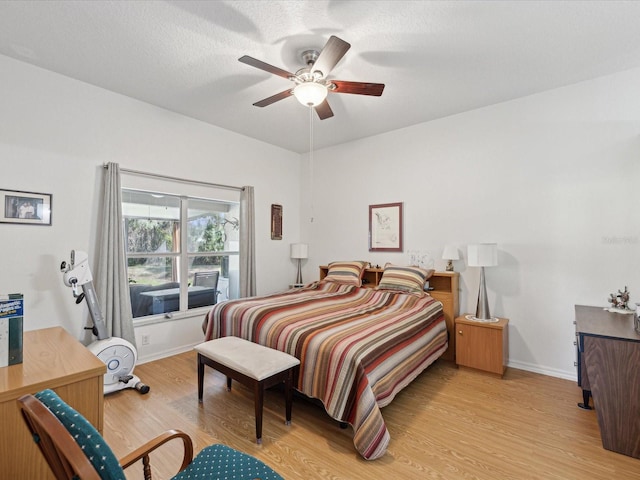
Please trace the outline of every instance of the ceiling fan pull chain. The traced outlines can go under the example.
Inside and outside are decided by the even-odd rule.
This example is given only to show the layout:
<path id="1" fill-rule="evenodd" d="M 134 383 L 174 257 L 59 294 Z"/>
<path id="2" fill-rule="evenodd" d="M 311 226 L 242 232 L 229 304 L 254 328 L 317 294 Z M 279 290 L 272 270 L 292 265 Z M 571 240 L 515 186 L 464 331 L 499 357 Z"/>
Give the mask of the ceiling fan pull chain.
<path id="1" fill-rule="evenodd" d="M 309 159 L 310 183 L 309 187 L 310 197 L 310 223 L 313 223 L 314 217 L 314 210 L 313 187 L 314 158 L 313 155 L 313 120 L 314 108 L 311 106 L 308 107 L 309 113 L 309 132 L 310 130 L 309 139 Z"/>

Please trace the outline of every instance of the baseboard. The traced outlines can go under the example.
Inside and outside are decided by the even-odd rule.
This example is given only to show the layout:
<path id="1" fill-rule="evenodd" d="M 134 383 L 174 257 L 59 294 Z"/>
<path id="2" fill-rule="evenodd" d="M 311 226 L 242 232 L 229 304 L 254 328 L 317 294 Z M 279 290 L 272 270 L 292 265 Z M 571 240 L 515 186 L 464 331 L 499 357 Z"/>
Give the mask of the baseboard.
<path id="1" fill-rule="evenodd" d="M 509 361 L 508 363 L 508 367 L 532 372 L 554 377 L 560 378 L 577 382 L 577 371 L 565 371 L 542 366 L 523 362 Z"/>
<path id="2" fill-rule="evenodd" d="M 137 360 L 137 364 L 142 364 L 172 356 L 187 352 L 192 350 L 199 343 L 194 343 L 194 344 L 182 346 L 156 353 L 151 355 L 139 356 Z"/>
<path id="3" fill-rule="evenodd" d="M 577 371 L 565 371 L 528 363 L 515 361 L 508 361 L 508 367 L 518 369 L 549 376 L 577 382 Z M 179 354 L 192 350 L 198 343 L 183 346 L 149 355 L 138 357 L 137 364 L 142 364 Z"/>

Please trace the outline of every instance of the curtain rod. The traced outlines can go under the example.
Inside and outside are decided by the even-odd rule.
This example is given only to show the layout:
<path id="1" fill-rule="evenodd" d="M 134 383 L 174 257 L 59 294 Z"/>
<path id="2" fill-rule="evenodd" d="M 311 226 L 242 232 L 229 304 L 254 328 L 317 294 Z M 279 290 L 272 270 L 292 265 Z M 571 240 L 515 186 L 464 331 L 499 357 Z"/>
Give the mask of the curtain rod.
<path id="1" fill-rule="evenodd" d="M 232 190 L 243 191 L 245 187 L 240 187 L 227 185 L 195 180 L 174 177 L 158 174 L 124 168 L 120 168 L 120 172 L 123 173 L 148 177 L 158 179 L 175 181 L 188 184 L 206 186 Z M 108 168 L 108 164 L 104 162 L 103 168 Z"/>

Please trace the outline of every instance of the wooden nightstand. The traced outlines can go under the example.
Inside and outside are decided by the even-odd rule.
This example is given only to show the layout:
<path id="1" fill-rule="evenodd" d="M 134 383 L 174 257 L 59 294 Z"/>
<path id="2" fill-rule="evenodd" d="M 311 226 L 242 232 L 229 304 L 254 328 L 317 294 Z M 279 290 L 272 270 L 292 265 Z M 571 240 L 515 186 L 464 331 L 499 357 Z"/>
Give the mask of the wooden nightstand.
<path id="1" fill-rule="evenodd" d="M 480 322 L 467 319 L 466 316 L 460 316 L 455 319 L 456 345 L 456 365 L 478 369 L 503 376 L 508 359 L 508 319 L 502 317 L 496 322 Z"/>

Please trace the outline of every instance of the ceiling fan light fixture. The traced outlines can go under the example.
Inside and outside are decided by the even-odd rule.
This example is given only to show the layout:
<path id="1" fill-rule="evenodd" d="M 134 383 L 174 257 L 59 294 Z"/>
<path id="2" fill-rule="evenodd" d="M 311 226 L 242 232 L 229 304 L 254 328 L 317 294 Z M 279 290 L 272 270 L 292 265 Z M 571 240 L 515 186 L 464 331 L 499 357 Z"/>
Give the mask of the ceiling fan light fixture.
<path id="1" fill-rule="evenodd" d="M 294 73 L 287 71 L 246 55 L 239 58 L 240 62 L 286 79 L 295 83 L 293 87 L 254 103 L 255 107 L 265 107 L 281 100 L 294 96 L 303 105 L 309 107 L 309 111 L 316 114 L 321 120 L 333 117 L 334 114 L 327 100 L 328 91 L 340 94 L 353 94 L 358 95 L 381 96 L 385 84 L 346 81 L 330 80 L 328 76 L 332 70 L 344 56 L 350 48 L 350 44 L 332 34 L 320 52 L 313 50 L 307 50 L 302 53 L 302 58 L 306 66 L 299 69 Z"/>
<path id="2" fill-rule="evenodd" d="M 321 104 L 326 99 L 328 92 L 327 87 L 322 84 L 314 82 L 304 82 L 294 86 L 293 93 L 296 98 L 302 105 L 314 107 Z"/>

